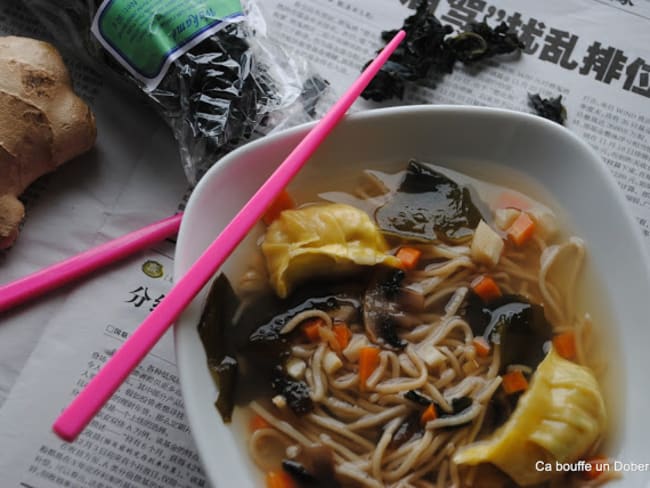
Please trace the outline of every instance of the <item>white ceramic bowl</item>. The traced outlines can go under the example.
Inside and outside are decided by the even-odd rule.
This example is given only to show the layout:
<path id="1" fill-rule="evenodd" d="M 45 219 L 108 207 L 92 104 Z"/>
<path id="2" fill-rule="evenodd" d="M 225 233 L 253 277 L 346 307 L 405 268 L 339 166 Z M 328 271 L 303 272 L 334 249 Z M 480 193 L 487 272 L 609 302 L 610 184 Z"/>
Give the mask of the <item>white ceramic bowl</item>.
<path id="1" fill-rule="evenodd" d="M 496 164 L 523 174 L 539 183 L 566 212 L 574 234 L 583 238 L 588 245 L 589 267 L 600 278 L 612 321 L 607 357 L 618 377 L 613 403 L 616 431 L 610 453 L 616 460 L 629 463 L 650 463 L 650 421 L 647 415 L 650 392 L 648 388 L 650 329 L 650 275 L 645 245 L 617 185 L 605 165 L 590 147 L 561 126 L 532 115 L 488 108 L 442 106 L 412 106 L 375 110 L 350 116 L 339 125 L 297 178 L 314 177 L 326 186 L 332 165 L 343 164 L 379 168 L 383 165 L 414 158 L 460 170 L 483 179 L 495 179 L 491 165 Z M 178 279 L 308 130 L 311 125 L 305 125 L 256 141 L 229 154 L 211 169 L 200 182 L 191 196 L 181 225 L 176 252 L 175 275 Z M 196 327 L 205 295 L 205 289 L 180 318 L 175 327 L 176 351 L 187 416 L 209 480 L 216 488 L 260 486 L 259 476 L 253 469 L 237 432 L 223 424 L 213 404 L 216 392 L 206 366 L 205 355 Z M 633 487 L 650 486 L 649 472 L 625 472 L 616 486 Z M 501 179 L 495 183 L 509 185 Z"/>

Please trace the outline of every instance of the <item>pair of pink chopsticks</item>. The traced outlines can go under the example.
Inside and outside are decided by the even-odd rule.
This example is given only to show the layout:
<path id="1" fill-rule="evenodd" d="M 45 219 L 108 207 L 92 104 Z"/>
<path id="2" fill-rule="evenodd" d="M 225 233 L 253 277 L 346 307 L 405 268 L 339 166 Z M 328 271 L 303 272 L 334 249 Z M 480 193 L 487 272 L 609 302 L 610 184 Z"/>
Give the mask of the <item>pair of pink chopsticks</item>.
<path id="1" fill-rule="evenodd" d="M 210 279 L 260 218 L 276 197 L 289 183 L 336 125 L 390 56 L 405 36 L 401 30 L 386 46 L 339 100 L 300 142 L 262 186 L 197 260 L 187 273 L 178 280 L 173 288 L 129 338 L 55 421 L 53 429 L 63 440 L 73 441 L 137 365 L 152 348 L 174 321 Z M 179 215 L 162 222 L 171 225 L 158 234 L 151 233 L 152 243 L 178 230 Z M 62 270 L 82 267 L 89 261 L 82 256 L 60 265 Z M 125 246 L 111 258 L 109 253 L 100 253 L 98 264 L 106 264 L 102 259 L 112 259 L 136 250 Z M 24 282 L 17 288 L 16 295 L 22 289 L 25 294 L 23 298 L 33 296 L 34 292 L 29 290 L 30 283 Z M 31 279 L 35 285 L 46 279 Z M 52 281 L 51 288 L 61 284 Z M 136 239 L 141 245 L 145 241 Z M 148 235 L 149 228 L 143 232 Z"/>

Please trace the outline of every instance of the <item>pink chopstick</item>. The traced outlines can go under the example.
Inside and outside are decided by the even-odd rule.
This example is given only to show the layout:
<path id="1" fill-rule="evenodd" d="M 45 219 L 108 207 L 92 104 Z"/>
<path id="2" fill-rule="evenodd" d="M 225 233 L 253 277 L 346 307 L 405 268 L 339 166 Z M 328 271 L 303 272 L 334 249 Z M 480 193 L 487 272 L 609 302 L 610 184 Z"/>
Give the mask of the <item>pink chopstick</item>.
<path id="1" fill-rule="evenodd" d="M 155 243 L 175 235 L 178 231 L 182 217 L 179 213 L 86 251 L 10 283 L 0 286 L 0 313 L 17 305 L 68 283 L 104 266 L 111 264 L 136 252 L 147 248 Z"/>
<path id="2" fill-rule="evenodd" d="M 74 440 L 144 357 L 153 347 L 174 321 L 210 279 L 260 218 L 276 197 L 288 184 L 345 114 L 347 110 L 354 102 L 383 65 L 406 34 L 401 30 L 386 46 L 347 91 L 326 114 L 317 125 L 312 128 L 281 164 L 196 261 L 184 276 L 180 277 L 173 288 L 56 420 L 53 426 L 54 432 L 66 441 Z"/>

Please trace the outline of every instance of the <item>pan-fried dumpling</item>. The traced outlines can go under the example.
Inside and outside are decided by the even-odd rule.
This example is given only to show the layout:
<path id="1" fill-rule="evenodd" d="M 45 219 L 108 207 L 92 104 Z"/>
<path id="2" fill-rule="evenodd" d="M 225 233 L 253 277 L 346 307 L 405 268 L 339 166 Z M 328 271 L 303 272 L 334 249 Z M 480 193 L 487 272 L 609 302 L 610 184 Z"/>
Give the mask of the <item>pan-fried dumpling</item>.
<path id="1" fill-rule="evenodd" d="M 523 394 L 515 410 L 507 422 L 488 438 L 461 448 L 453 457 L 454 463 L 473 465 L 492 462 L 521 486 L 526 486 L 542 482 L 552 477 L 554 473 L 536 469 L 536 463 L 540 461 L 554 465 L 556 460 L 562 463 L 577 461 L 597 442 L 605 430 L 606 414 L 604 402 L 599 386 L 593 374 L 589 369 L 566 360 L 551 350 L 535 372 L 528 391 Z"/>
<path id="2" fill-rule="evenodd" d="M 400 265 L 399 259 L 386 253 L 387 245 L 380 232 L 367 214 L 361 210 L 345 204 L 329 204 L 315 205 L 293 210 L 285 210 L 268 228 L 262 246 L 272 285 L 278 296 L 283 298 L 287 296 L 295 284 L 308 277 L 321 276 L 333 276 L 358 269 L 359 265 L 374 265 L 382 263 L 396 267 Z"/>

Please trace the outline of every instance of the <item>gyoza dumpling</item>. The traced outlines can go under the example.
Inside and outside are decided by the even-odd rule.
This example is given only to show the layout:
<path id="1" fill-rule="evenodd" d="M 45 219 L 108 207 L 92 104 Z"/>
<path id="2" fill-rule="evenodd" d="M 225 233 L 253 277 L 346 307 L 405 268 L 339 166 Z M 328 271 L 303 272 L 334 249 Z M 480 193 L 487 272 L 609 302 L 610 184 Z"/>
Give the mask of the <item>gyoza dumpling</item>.
<path id="1" fill-rule="evenodd" d="M 484 463 L 493 463 L 520 485 L 526 486 L 542 482 L 552 477 L 554 473 L 536 469 L 536 464 L 540 461 L 554 465 L 556 460 L 563 463 L 575 461 L 587 453 L 603 434 L 606 424 L 606 413 L 603 397 L 596 379 L 589 369 L 564 359 L 552 349 L 535 372 L 529 388 L 521 397 L 515 410 L 507 422 L 488 438 L 461 448 L 453 457 L 454 463 L 473 465 Z"/>
<path id="2" fill-rule="evenodd" d="M 367 214 L 361 210 L 345 204 L 322 204 L 291 210 L 285 210 L 268 228 L 262 246 L 262 250 L 265 256 L 272 286 L 280 297 L 286 297 L 295 284 L 308 277 L 321 276 L 330 276 L 349 272 L 361 265 L 372 265 L 383 263 L 396 267 L 400 265 L 399 259 L 386 253 L 387 246 L 380 232 Z"/>

